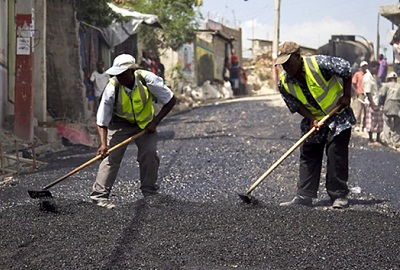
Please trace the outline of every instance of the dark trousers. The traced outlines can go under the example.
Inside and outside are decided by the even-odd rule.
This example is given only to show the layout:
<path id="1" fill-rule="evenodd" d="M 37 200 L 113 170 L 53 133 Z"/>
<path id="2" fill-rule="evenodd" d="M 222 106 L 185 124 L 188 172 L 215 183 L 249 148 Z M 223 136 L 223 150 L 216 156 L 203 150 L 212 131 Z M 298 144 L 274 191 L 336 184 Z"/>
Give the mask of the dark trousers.
<path id="1" fill-rule="evenodd" d="M 300 195 L 316 198 L 319 186 L 324 150 L 325 149 L 327 157 L 326 172 L 326 182 L 325 186 L 328 194 L 332 200 L 337 198 L 346 196 L 349 192 L 347 184 L 348 180 L 348 146 L 351 134 L 351 129 L 346 129 L 333 138 L 333 132 L 329 132 L 325 143 L 319 143 L 305 142 L 300 149 L 300 176 L 297 186 L 297 194 Z"/>

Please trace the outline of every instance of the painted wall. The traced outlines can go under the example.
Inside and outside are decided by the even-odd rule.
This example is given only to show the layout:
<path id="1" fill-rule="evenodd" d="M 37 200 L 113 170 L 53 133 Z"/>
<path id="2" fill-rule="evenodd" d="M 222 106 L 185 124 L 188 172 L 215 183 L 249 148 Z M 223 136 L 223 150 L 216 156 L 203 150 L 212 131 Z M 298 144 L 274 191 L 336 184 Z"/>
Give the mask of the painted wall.
<path id="1" fill-rule="evenodd" d="M 0 60 L 0 120 L 1 118 L 0 124 L 0 128 L 3 127 L 5 115 L 6 115 L 7 92 L 8 83 L 7 85 L 8 79 L 7 80 L 8 73 L 7 71 L 8 67 L 8 59 L 7 55 L 8 53 L 7 44 L 7 40 L 8 14 L 8 4 L 7 6 L 8 1 L 0 1 Z"/>
<path id="2" fill-rule="evenodd" d="M 34 79 L 33 83 L 34 95 L 34 116 L 39 122 L 43 122 L 47 121 L 47 80 L 46 71 L 47 73 L 46 64 L 46 30 L 47 18 L 46 7 L 47 1 L 39 0 L 34 1 L 35 20 L 34 29 L 33 28 L 34 42 L 33 46 L 34 52 Z"/>
<path id="3" fill-rule="evenodd" d="M 57 118 L 68 118 L 75 121 L 85 121 L 85 109 L 86 93 L 83 81 L 83 74 L 81 68 L 79 31 L 79 22 L 75 19 L 74 0 L 59 0 L 57 1 L 47 1 L 46 47 L 46 58 L 47 68 L 46 72 L 47 80 L 47 109 L 50 115 Z"/>

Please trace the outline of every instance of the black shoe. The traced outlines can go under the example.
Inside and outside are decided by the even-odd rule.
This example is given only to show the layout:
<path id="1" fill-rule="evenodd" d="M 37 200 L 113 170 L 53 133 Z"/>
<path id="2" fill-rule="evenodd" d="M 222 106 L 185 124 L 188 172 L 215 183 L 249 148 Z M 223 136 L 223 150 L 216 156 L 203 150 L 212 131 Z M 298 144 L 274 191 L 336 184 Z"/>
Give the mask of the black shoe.
<path id="1" fill-rule="evenodd" d="M 291 201 L 285 202 L 278 204 L 281 206 L 289 206 L 298 205 L 311 206 L 312 204 L 312 198 L 307 196 L 296 195 Z"/>
<path id="2" fill-rule="evenodd" d="M 157 192 L 144 192 L 142 193 L 144 197 L 149 197 L 157 195 L 159 195 L 159 193 Z"/>

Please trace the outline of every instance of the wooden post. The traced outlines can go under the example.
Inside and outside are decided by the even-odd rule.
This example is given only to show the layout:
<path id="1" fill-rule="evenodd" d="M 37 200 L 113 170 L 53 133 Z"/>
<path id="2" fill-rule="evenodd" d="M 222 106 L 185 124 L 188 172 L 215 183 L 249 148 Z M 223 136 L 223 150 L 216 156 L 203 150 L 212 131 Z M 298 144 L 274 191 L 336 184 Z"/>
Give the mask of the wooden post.
<path id="1" fill-rule="evenodd" d="M 16 160 L 16 169 L 18 175 L 20 172 L 20 163 L 19 156 L 18 143 L 16 139 L 14 142 L 15 146 Z"/>
<path id="2" fill-rule="evenodd" d="M 23 140 L 33 141 L 33 91 L 32 87 L 33 77 L 33 58 L 31 29 L 32 27 L 32 14 L 16 14 L 16 21 L 17 32 L 16 43 L 15 86 L 14 122 L 14 132 L 16 136 Z"/>
<path id="3" fill-rule="evenodd" d="M 377 23 L 377 36 L 376 51 L 377 49 L 376 53 L 376 57 L 377 61 L 379 59 L 380 43 L 379 25 L 380 23 L 380 15 L 378 12 Z"/>
<path id="4" fill-rule="evenodd" d="M 272 68 L 273 86 L 275 91 L 278 91 L 277 82 L 278 84 L 278 78 L 279 76 L 277 67 L 275 65 L 277 57 L 278 51 L 279 40 L 280 26 L 280 0 L 275 0 L 274 15 L 274 30 L 272 54 Z"/>
<path id="5" fill-rule="evenodd" d="M 3 151 L 2 143 L 0 141 L 0 168 L 3 168 L 4 164 L 4 160 Z"/>

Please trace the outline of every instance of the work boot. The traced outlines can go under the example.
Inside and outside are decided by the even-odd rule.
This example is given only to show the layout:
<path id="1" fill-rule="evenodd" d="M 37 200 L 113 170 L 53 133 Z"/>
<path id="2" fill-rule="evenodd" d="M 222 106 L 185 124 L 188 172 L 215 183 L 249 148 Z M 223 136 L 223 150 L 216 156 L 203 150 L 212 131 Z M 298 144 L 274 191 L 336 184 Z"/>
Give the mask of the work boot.
<path id="1" fill-rule="evenodd" d="M 340 209 L 348 207 L 348 199 L 345 197 L 341 197 L 336 199 L 333 201 L 332 207 L 336 209 Z"/>
<path id="2" fill-rule="evenodd" d="M 312 198 L 307 196 L 297 195 L 290 201 L 286 202 L 285 202 L 278 204 L 281 206 L 291 206 L 298 205 L 311 206 L 312 204 Z"/>

